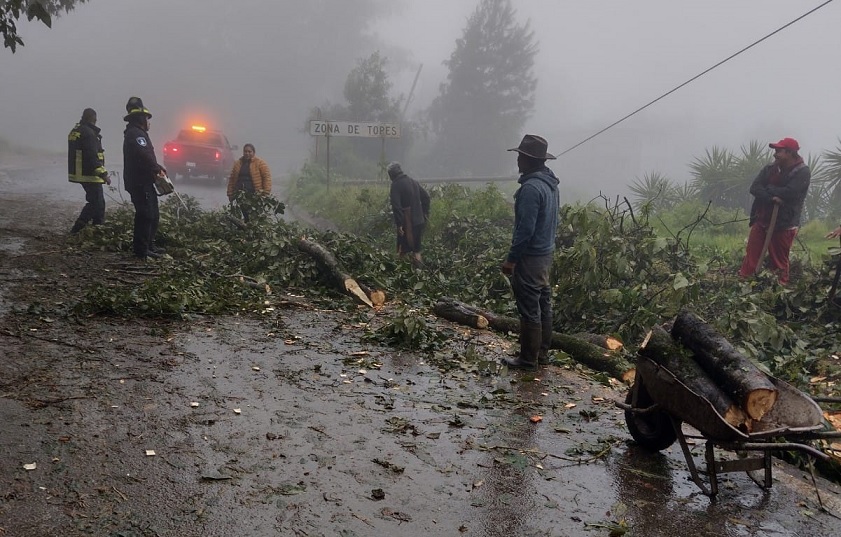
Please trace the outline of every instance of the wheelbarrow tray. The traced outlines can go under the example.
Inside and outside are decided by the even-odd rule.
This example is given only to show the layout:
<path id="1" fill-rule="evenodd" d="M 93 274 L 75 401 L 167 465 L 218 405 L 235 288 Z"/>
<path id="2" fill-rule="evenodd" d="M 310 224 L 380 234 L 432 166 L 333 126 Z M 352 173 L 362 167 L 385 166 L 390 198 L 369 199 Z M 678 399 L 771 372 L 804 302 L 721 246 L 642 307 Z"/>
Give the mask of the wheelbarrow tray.
<path id="1" fill-rule="evenodd" d="M 778 390 L 778 398 L 772 409 L 760 421 L 754 421 L 750 432 L 744 431 L 732 426 L 718 413 L 707 399 L 693 391 L 680 381 L 671 371 L 648 358 L 640 356 L 637 361 L 637 375 L 641 376 L 642 383 L 653 401 L 669 414 L 695 428 L 705 437 L 711 440 L 722 442 L 746 442 L 771 438 L 796 436 L 823 428 L 823 415 L 819 406 L 807 395 L 785 382 L 770 375 L 768 377 Z"/>

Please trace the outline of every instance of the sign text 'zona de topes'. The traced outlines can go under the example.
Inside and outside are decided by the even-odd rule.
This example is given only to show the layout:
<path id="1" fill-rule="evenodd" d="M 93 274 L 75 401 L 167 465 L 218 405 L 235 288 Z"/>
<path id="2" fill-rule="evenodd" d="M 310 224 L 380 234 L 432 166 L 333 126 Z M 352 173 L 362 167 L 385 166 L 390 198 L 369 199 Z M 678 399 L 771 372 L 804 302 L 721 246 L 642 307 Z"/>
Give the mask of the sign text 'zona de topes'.
<path id="1" fill-rule="evenodd" d="M 400 124 L 391 124 L 371 122 L 353 122 L 310 120 L 310 134 L 313 136 L 340 136 L 363 137 L 388 138 L 400 138 Z"/>

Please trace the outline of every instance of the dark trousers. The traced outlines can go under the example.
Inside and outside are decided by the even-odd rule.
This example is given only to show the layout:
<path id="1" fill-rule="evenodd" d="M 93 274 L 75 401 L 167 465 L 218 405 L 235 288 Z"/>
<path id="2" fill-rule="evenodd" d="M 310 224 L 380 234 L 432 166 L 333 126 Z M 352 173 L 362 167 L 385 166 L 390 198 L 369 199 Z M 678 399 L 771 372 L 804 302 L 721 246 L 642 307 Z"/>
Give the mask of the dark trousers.
<path id="1" fill-rule="evenodd" d="M 95 225 L 100 225 L 104 223 L 105 213 L 105 203 L 102 183 L 82 183 L 85 193 L 86 203 L 77 219 L 85 224 L 92 223 Z"/>
<path id="2" fill-rule="evenodd" d="M 256 192 L 252 181 L 250 175 L 244 176 L 241 175 L 238 180 L 234 195 L 242 197 L 242 195 L 238 192 L 242 192 L 248 195 L 254 195 Z M 242 220 L 248 224 L 250 217 L 249 211 L 245 206 L 248 202 L 236 204 L 242 216 Z"/>
<path id="3" fill-rule="evenodd" d="M 149 184 L 138 187 L 129 191 L 132 202 L 135 208 L 133 247 L 134 255 L 145 256 L 154 245 L 159 222 L 159 213 L 158 198 L 153 185 Z"/>
<path id="4" fill-rule="evenodd" d="M 551 289 L 549 279 L 549 272 L 552 264 L 553 256 L 549 254 L 542 256 L 523 256 L 515 265 L 512 281 L 512 285 L 515 296 L 517 309 L 522 322 L 534 325 L 552 326 Z"/>
<path id="5" fill-rule="evenodd" d="M 426 224 L 413 225 L 408 231 L 404 226 L 404 234 L 401 236 L 398 231 L 397 238 L 397 250 L 399 254 L 416 253 L 420 253 L 422 249 L 422 240 Z"/>

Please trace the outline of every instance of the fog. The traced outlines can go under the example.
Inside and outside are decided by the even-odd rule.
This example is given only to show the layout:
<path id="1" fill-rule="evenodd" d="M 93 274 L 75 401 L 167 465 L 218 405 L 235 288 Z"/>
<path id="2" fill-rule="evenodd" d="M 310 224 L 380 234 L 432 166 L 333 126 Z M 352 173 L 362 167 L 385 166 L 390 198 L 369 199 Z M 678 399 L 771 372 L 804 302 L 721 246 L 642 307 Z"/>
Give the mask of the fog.
<path id="1" fill-rule="evenodd" d="M 306 129 L 307 111 L 328 101 L 341 102 L 345 77 L 358 61 L 377 50 L 389 58 L 394 93 L 408 95 L 419 67 L 423 65 L 407 115 L 420 114 L 436 95 L 448 72 L 444 65 L 478 1 L 298 0 L 257 1 L 253 0 L 92 0 L 55 20 L 51 30 L 36 22 L 18 23 L 25 47 L 0 51 L 0 137 L 18 145 L 65 151 L 67 133 L 88 105 L 98 110 L 110 170 L 120 163 L 125 101 L 138 94 L 153 114 L 150 136 L 157 150 L 184 125 L 200 121 L 224 130 L 234 145 L 252 141 L 278 174 L 299 168 L 314 144 Z M 775 141 L 788 135 L 798 139 L 806 155 L 839 148 L 841 51 L 841 4 L 835 1 L 551 163 L 570 197 L 623 193 L 634 178 L 655 170 L 680 183 L 689 179 L 687 164 L 713 146 L 736 149 L 752 140 Z M 773 0 L 709 0 L 701 2 L 602 0 L 577 1 L 530 0 L 513 2 L 520 22 L 528 20 L 540 45 L 534 70 L 539 80 L 535 111 L 524 130 L 547 137 L 551 152 L 558 154 L 822 3 Z M 517 171 L 513 156 L 508 174 Z"/>

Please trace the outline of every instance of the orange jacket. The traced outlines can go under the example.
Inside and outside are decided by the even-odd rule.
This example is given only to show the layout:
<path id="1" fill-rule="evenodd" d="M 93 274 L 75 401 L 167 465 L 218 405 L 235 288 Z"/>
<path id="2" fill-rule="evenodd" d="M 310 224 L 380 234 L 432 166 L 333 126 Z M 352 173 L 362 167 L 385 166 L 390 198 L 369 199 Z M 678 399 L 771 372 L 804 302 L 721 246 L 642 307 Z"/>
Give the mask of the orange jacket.
<path id="1" fill-rule="evenodd" d="M 258 157 L 252 157 L 249 169 L 253 186 L 256 193 L 265 195 L 271 193 L 272 182 L 270 170 L 266 162 Z M 228 179 L 227 188 L 227 195 L 230 200 L 234 197 L 237 189 L 237 184 L 242 163 L 242 159 L 237 159 L 234 164 Z"/>

